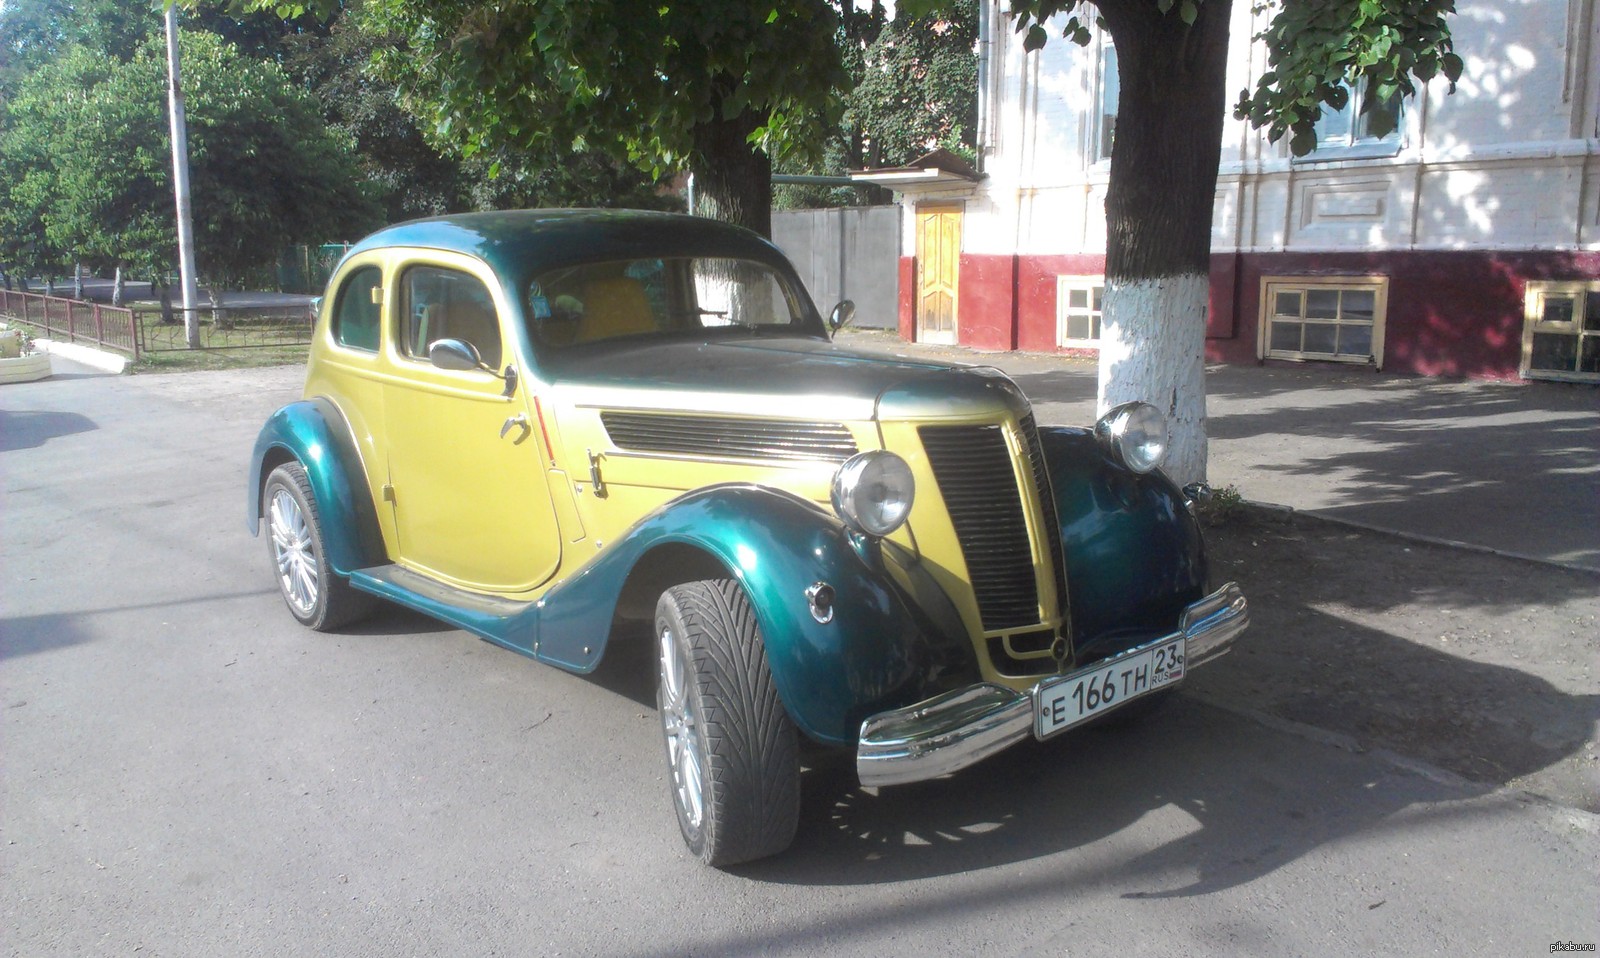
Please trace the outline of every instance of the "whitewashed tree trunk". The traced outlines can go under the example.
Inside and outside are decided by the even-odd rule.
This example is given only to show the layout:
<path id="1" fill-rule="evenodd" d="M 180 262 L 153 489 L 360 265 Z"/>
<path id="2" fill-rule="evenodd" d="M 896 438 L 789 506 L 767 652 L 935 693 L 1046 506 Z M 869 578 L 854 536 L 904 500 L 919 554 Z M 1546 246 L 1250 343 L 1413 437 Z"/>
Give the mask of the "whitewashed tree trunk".
<path id="1" fill-rule="evenodd" d="M 1180 485 L 1205 479 L 1207 454 L 1204 367 L 1205 323 L 1209 294 L 1211 229 L 1226 99 L 1227 54 L 1232 0 L 1203 0 L 1192 6 L 1141 0 L 1095 0 L 1115 41 L 1119 74 L 1119 108 L 1107 194 L 1107 261 L 1098 400 L 1102 411 L 1130 399 L 1150 402 L 1167 417 L 1171 443 L 1162 468 Z"/>
<path id="2" fill-rule="evenodd" d="M 1209 276 L 1192 273 L 1161 278 L 1124 281 L 1109 280 L 1106 286 L 1099 363 L 1098 414 L 1103 415 L 1115 405 L 1136 400 L 1153 404 L 1167 417 L 1171 444 L 1162 468 L 1179 485 L 1206 479 L 1207 450 L 1204 375 L 1205 314 L 1209 291 Z"/>

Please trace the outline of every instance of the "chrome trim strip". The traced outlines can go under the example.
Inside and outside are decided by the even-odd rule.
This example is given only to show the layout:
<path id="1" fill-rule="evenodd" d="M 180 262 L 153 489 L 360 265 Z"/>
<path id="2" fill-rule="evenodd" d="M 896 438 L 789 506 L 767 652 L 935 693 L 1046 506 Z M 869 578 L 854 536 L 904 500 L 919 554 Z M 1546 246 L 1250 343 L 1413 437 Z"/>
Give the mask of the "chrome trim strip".
<path id="1" fill-rule="evenodd" d="M 1071 676 L 1052 676 L 1024 693 L 987 682 L 948 692 L 910 706 L 874 715 L 864 721 L 858 738 L 857 771 L 862 786 L 895 785 L 927 780 L 964 768 L 1034 735 L 1034 700 L 1041 685 L 1058 683 Z M 1224 654 L 1248 625 L 1248 605 L 1237 584 L 1231 582 L 1185 609 L 1180 618 L 1180 630 L 1086 667 L 1082 672 L 1099 669 L 1182 634 L 1186 639 L 1186 671 Z"/>

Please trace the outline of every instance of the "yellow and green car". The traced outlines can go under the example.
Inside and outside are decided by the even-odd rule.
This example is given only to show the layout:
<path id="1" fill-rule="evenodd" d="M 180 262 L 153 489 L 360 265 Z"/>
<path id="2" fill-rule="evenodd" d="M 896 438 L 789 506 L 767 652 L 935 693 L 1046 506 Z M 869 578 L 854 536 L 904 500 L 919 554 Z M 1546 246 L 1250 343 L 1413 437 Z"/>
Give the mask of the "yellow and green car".
<path id="1" fill-rule="evenodd" d="M 947 775 L 1027 738 L 1046 738 L 1130 703 L 1168 692 L 1193 668 L 1225 651 L 1247 624 L 1247 603 L 1232 582 L 1212 589 L 1191 498 L 1158 469 L 1167 430 L 1153 406 L 1128 403 L 1089 428 L 1039 427 L 1019 387 L 995 369 L 879 356 L 836 346 L 830 336 L 853 312 L 842 302 L 825 322 L 780 251 L 753 233 L 705 219 L 629 211 L 520 211 L 444 217 L 391 226 L 354 246 L 333 274 L 316 324 L 303 399 L 279 409 L 259 432 L 247 492 L 251 533 L 264 523 L 274 573 L 290 612 L 311 629 L 339 629 L 388 599 L 565 670 L 591 672 L 615 641 L 650 633 L 658 665 L 658 699 L 677 820 L 691 853 L 718 866 L 781 852 L 797 830 L 802 749 L 849 750 L 863 785 L 889 786 Z"/>

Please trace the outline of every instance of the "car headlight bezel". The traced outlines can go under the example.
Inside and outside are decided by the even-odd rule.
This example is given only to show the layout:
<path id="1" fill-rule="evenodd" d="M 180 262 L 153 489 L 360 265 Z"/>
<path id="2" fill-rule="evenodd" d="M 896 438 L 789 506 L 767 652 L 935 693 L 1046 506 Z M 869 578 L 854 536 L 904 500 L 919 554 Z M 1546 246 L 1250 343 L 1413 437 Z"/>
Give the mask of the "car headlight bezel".
<path id="1" fill-rule="evenodd" d="M 915 480 L 909 465 L 901 456 L 887 450 L 873 450 L 855 455 L 841 465 L 834 475 L 831 488 L 831 499 L 834 510 L 849 527 L 865 535 L 881 538 L 899 529 L 908 519 L 915 496 Z"/>
<path id="2" fill-rule="evenodd" d="M 1109 411 L 1096 423 L 1095 434 L 1113 461 L 1136 473 L 1147 474 L 1157 469 L 1165 459 L 1170 443 L 1170 436 L 1166 419 L 1155 406 L 1140 400 L 1119 404 Z"/>

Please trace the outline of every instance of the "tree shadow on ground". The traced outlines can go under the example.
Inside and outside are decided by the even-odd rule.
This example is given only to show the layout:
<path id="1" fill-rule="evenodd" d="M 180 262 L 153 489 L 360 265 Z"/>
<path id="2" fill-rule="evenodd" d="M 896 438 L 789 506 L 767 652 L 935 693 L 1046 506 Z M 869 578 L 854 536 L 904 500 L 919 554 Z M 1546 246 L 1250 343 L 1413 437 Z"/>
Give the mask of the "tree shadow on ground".
<path id="1" fill-rule="evenodd" d="M 1204 894 L 1255 880 L 1330 843 L 1396 827 L 1401 812 L 1454 814 L 1455 802 L 1530 783 L 1575 805 L 1595 802 L 1586 753 L 1600 709 L 1594 678 L 1558 684 L 1511 664 L 1516 647 L 1477 657 L 1426 642 L 1444 608 L 1517 614 L 1530 603 L 1550 606 L 1579 600 L 1596 606 L 1593 576 L 1443 548 L 1434 556 L 1393 538 L 1302 520 L 1329 529 L 1330 542 L 1289 532 L 1272 538 L 1248 526 L 1216 539 L 1217 578 L 1239 578 L 1252 600 L 1252 626 L 1234 653 L 1195 673 L 1172 707 L 1128 728 L 1081 730 L 1044 744 L 1028 743 L 944 780 L 885 789 L 861 789 L 848 763 L 807 771 L 801 831 L 791 852 L 738 870 L 754 880 L 805 884 L 869 884 L 972 871 L 1066 852 L 1062 888 L 1081 880 L 1127 888 L 1129 897 L 1168 897 Z M 1549 637 L 1538 649 L 1551 656 L 1592 662 L 1593 628 Z M 1366 753 L 1379 750 L 1399 758 L 1379 760 Z"/>
<path id="2" fill-rule="evenodd" d="M 40 447 L 52 439 L 94 430 L 98 427 L 94 421 L 79 413 L 60 411 L 14 411 L 0 410 L 0 453 Z"/>
<path id="3" fill-rule="evenodd" d="M 1207 376 L 1211 402 L 1208 435 L 1219 447 L 1236 440 L 1260 447 L 1265 437 L 1281 437 L 1281 448 L 1293 451 L 1274 463 L 1271 452 L 1241 466 L 1248 471 L 1316 482 L 1325 501 L 1314 507 L 1321 513 L 1445 539 L 1477 542 L 1516 552 L 1600 567 L 1600 393 L 1591 386 L 1548 383 L 1514 384 L 1380 376 L 1372 373 L 1337 375 L 1327 370 L 1220 368 Z M 1520 519 L 1534 509 L 1555 522 Z M 1257 497 L 1246 482 L 1240 490 L 1248 497 Z"/>

